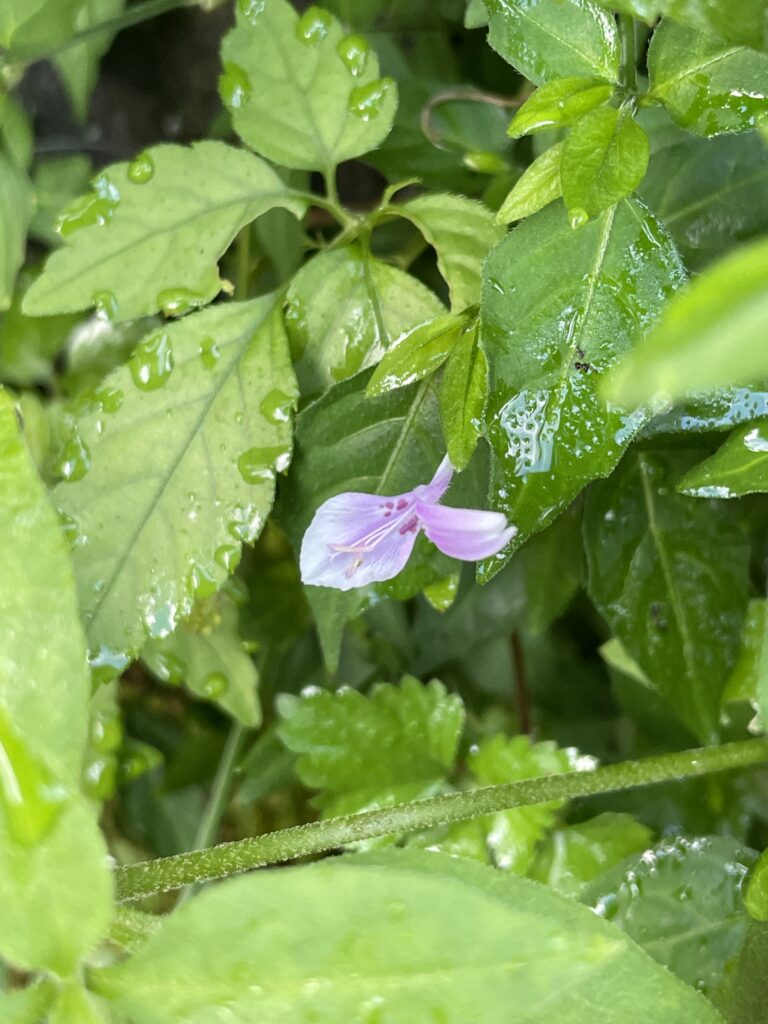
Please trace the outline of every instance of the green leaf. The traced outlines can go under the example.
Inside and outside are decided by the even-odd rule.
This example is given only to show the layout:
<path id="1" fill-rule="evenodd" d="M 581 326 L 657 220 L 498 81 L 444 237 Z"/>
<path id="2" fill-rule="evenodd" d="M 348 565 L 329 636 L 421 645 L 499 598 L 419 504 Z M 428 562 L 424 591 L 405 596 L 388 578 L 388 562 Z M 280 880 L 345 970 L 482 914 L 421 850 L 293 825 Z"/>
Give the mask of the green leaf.
<path id="1" fill-rule="evenodd" d="M 55 1003 L 47 1020 L 51 1024 L 107 1024 L 108 1019 L 103 1008 L 103 1003 L 92 996 L 80 982 L 72 982 L 62 987 L 59 991 Z"/>
<path id="2" fill-rule="evenodd" d="M 686 473 L 678 484 L 678 490 L 683 493 L 699 497 L 733 498 L 747 494 L 768 492 L 768 425 L 760 422 L 746 425 L 733 432 L 716 453 Z"/>
<path id="3" fill-rule="evenodd" d="M 723 136 L 707 141 L 683 132 L 672 123 L 662 108 L 651 108 L 639 118 L 650 134 L 652 155 L 649 170 L 639 190 L 641 196 L 668 227 L 689 268 L 698 270 L 736 244 L 768 231 L 768 152 L 756 133 Z"/>
<path id="4" fill-rule="evenodd" d="M 45 242 L 52 248 L 62 244 L 62 238 L 55 229 L 55 224 L 62 209 L 87 190 L 91 171 L 91 162 L 89 158 L 80 154 L 63 156 L 52 156 L 36 161 L 33 178 L 33 186 L 35 197 L 35 212 L 30 225 L 30 233 Z"/>
<path id="5" fill-rule="evenodd" d="M 387 351 L 368 382 L 367 391 L 368 396 L 375 396 L 415 382 L 435 372 L 449 357 L 459 339 L 470 324 L 469 316 L 462 314 L 444 314 L 403 334 Z"/>
<path id="6" fill-rule="evenodd" d="M 267 0 L 257 3 L 238 3 L 237 25 L 225 38 L 221 48 L 224 71 L 219 84 L 222 99 L 232 115 L 235 130 L 247 145 L 274 162 L 296 169 L 332 171 L 337 164 L 377 148 L 391 130 L 397 104 L 397 89 L 392 79 L 380 77 L 378 59 L 366 40 L 359 35 L 345 36 L 340 24 L 330 13 L 312 5 L 300 17 L 287 0 Z"/>
<path id="7" fill-rule="evenodd" d="M 35 276 L 25 271 L 20 276 L 11 306 L 2 318 L 0 325 L 0 376 L 3 381 L 18 387 L 30 387 L 36 384 L 50 384 L 53 376 L 53 359 L 65 346 L 70 333 L 78 321 L 79 317 L 68 314 L 55 317 L 35 318 L 25 316 L 20 310 L 24 293 Z"/>
<path id="8" fill-rule="evenodd" d="M 108 376 L 76 422 L 58 463 L 64 479 L 53 492 L 74 537 L 73 555 L 83 615 L 96 666 L 122 666 L 121 652 L 137 653 L 149 637 L 166 637 L 192 609 L 195 598 L 210 595 L 236 566 L 242 542 L 256 539 L 272 506 L 276 470 L 286 470 L 291 450 L 291 412 L 297 396 L 280 309 L 272 295 L 244 303 L 221 304 L 157 330 L 141 341 L 129 363 Z"/>
<path id="9" fill-rule="evenodd" d="M 75 115 L 81 123 L 86 120 L 90 96 L 98 77 L 100 61 L 111 45 L 115 32 L 90 33 L 79 45 L 66 47 L 55 54 L 54 62 L 67 88 Z M 80 0 L 74 23 L 74 31 L 79 32 L 86 31 L 117 17 L 124 9 L 127 0 Z"/>
<path id="10" fill-rule="evenodd" d="M 245 650 L 239 631 L 239 612 L 236 604 L 228 594 L 221 592 L 197 604 L 189 620 L 179 624 L 169 637 L 147 642 L 142 653 L 142 661 L 162 681 L 170 683 L 183 682 L 192 693 L 205 700 L 213 701 L 247 728 L 255 728 L 261 722 L 261 712 L 257 697 L 258 673 L 253 660 Z"/>
<path id="11" fill-rule="evenodd" d="M 547 885 L 566 896 L 578 896 L 587 883 L 630 855 L 645 850 L 651 842 L 651 831 L 630 815 L 608 812 L 581 823 L 567 826 L 553 831 L 543 843 L 529 876 Z"/>
<path id="12" fill-rule="evenodd" d="M 464 24 L 465 28 L 470 29 L 483 27 L 488 24 L 488 16 L 484 0 L 468 0 L 464 20 Z"/>
<path id="13" fill-rule="evenodd" d="M 494 221 L 493 213 L 483 204 L 465 197 L 447 194 L 432 194 L 421 196 L 401 204 L 389 207 L 389 212 L 396 213 L 412 222 L 436 251 L 439 269 L 449 288 L 451 309 L 459 312 L 479 302 L 483 262 L 491 249 L 502 239 L 504 232 Z"/>
<path id="14" fill-rule="evenodd" d="M 49 1008 L 56 996 L 56 989 L 51 982 L 36 982 L 25 988 L 7 992 L 0 992 L 0 1024 L 36 1024 L 45 1019 Z"/>
<path id="15" fill-rule="evenodd" d="M 617 27 L 614 18 L 588 0 L 485 0 L 489 18 L 489 43 L 501 56 L 537 85 L 557 78 L 594 77 L 612 82 L 619 78 L 619 47 Z"/>
<path id="16" fill-rule="evenodd" d="M 508 129 L 508 134 L 514 138 L 554 128 L 569 126 L 594 109 L 608 102 L 613 94 L 613 86 L 595 78 L 572 77 L 553 80 L 537 89 L 525 102 L 515 115 Z"/>
<path id="17" fill-rule="evenodd" d="M 585 582 L 586 574 L 582 537 L 582 523 L 581 508 L 577 505 L 571 507 L 543 532 L 532 537 L 523 547 L 520 556 L 525 572 L 526 588 L 526 622 L 528 630 L 535 635 L 541 635 L 564 613 L 574 596 Z"/>
<path id="18" fill-rule="evenodd" d="M 34 199 L 32 188 L 23 169 L 16 161 L 13 156 L 0 150 L 0 231 L 2 231 L 3 243 L 0 252 L 0 309 L 7 309 L 11 304 L 17 274 L 25 258 L 27 230 L 32 216 Z"/>
<path id="19" fill-rule="evenodd" d="M 84 0 L 5 0 L 0 7 L 0 44 L 6 49 L 31 51 L 36 54 L 43 54 L 48 48 L 64 41 L 73 33 L 76 13 Z"/>
<path id="20" fill-rule="evenodd" d="M 768 415 L 768 392 L 764 390 L 753 390 L 749 388 L 721 388 L 706 395 L 699 395 L 671 408 L 669 412 L 659 415 L 647 424 L 639 436 L 646 438 L 667 434 L 697 434 L 712 431 L 726 431 L 734 427 Z"/>
<path id="21" fill-rule="evenodd" d="M 439 398 L 442 429 L 448 454 L 454 467 L 460 471 L 466 467 L 475 450 L 480 433 L 488 391 L 488 366 L 486 357 L 478 341 L 477 323 L 473 322 L 461 332 L 449 356 L 442 379 Z"/>
<path id="22" fill-rule="evenodd" d="M 729 1024 L 762 1024 L 765 1016 L 765 1008 L 768 997 L 768 925 L 753 923 L 749 927 L 745 941 L 731 973 L 726 1018 Z"/>
<path id="23" fill-rule="evenodd" d="M 626 459 L 612 477 L 589 493 L 585 516 L 585 539 L 589 574 L 588 587 L 592 599 L 626 649 L 686 725 L 707 743 L 718 733 L 720 697 L 735 660 L 746 606 L 748 550 L 738 525 L 723 506 L 707 505 L 674 493 L 674 486 L 691 459 L 672 453 L 642 453 Z M 714 562 L 701 559 L 700 552 L 709 544 L 719 555 Z"/>
<path id="24" fill-rule="evenodd" d="M 387 856 L 334 858 L 323 863 L 289 870 L 263 871 L 211 887 L 167 917 L 158 933 L 124 963 L 94 972 L 93 985 L 136 1024 L 159 1024 L 210 1019 L 223 1002 L 236 1019 L 324 1024 L 379 1018 L 395 1024 L 457 1024 L 472 1020 L 473 1024 L 541 1024 L 552 1019 L 553 1005 L 569 1024 L 643 1024 L 650 1020 L 673 1024 L 717 1024 L 720 1017 L 704 998 L 658 967 L 622 933 L 577 904 L 533 883 L 439 855 L 396 851 Z"/>
<path id="25" fill-rule="evenodd" d="M 768 854 L 764 851 L 755 866 L 750 876 L 744 899 L 745 907 L 752 918 L 763 922 L 768 921 Z"/>
<path id="26" fill-rule="evenodd" d="M 458 696 L 449 695 L 437 679 L 424 686 L 413 677 L 405 677 L 398 686 L 377 683 L 367 696 L 349 688 L 333 693 L 318 691 L 302 697 L 283 695 L 277 704 L 281 720 L 278 733 L 288 749 L 299 756 L 295 767 L 304 784 L 322 791 L 316 800 L 326 816 L 387 806 L 432 795 L 443 785 L 454 764 L 464 723 L 464 707 Z"/>
<path id="27" fill-rule="evenodd" d="M 563 143 L 557 143 L 546 150 L 533 161 L 525 170 L 503 202 L 496 216 L 497 222 L 507 224 L 530 216 L 560 197 L 562 193 L 561 177 L 560 172 Z"/>
<path id="28" fill-rule="evenodd" d="M 707 137 L 730 132 L 741 132 L 754 128 L 758 117 L 768 109 L 768 55 L 742 46 L 728 46 L 713 36 L 664 20 L 654 34 L 648 53 L 648 66 L 651 88 L 650 96 L 665 106 L 675 121 L 688 131 Z"/>
<path id="29" fill-rule="evenodd" d="M 93 180 L 93 193 L 68 207 L 59 219 L 60 229 L 68 244 L 50 256 L 44 272 L 26 296 L 25 311 L 32 316 L 69 312 L 96 306 L 112 319 L 133 319 L 161 310 L 168 315 L 179 315 L 209 302 L 223 287 L 215 264 L 241 227 L 275 206 L 284 206 L 299 215 L 304 208 L 272 169 L 253 155 L 218 142 L 206 141 L 187 147 L 168 145 L 152 147 L 132 162 L 113 165 Z"/>
<path id="30" fill-rule="evenodd" d="M 519 531 L 506 552 L 482 567 L 484 576 L 491 576 L 528 537 L 549 525 L 591 480 L 610 474 L 643 421 L 643 413 L 630 414 L 600 398 L 599 384 L 616 359 L 631 346 L 638 328 L 654 320 L 672 291 L 685 277 L 675 247 L 653 215 L 635 199 L 625 200 L 576 232 L 572 230 L 556 205 L 525 221 L 492 252 L 485 266 L 485 284 L 481 309 L 482 340 L 490 364 L 491 384 L 485 431 L 492 447 L 491 505 L 506 512 Z"/>
<path id="31" fill-rule="evenodd" d="M 724 700 L 746 700 L 751 702 L 757 710 L 757 726 L 765 730 L 768 725 L 768 602 L 765 598 L 749 600 L 742 636 L 739 655 L 727 684 Z"/>
<path id="32" fill-rule="evenodd" d="M 314 396 L 379 361 L 387 349 L 405 332 L 444 313 L 444 308 L 435 295 L 417 279 L 377 259 L 358 244 L 319 254 L 305 265 L 293 279 L 287 293 L 286 323 L 302 395 Z"/>
<path id="33" fill-rule="evenodd" d="M 651 24 L 659 14 L 679 23 L 712 34 L 730 42 L 763 49 L 768 41 L 768 25 L 766 21 L 764 0 L 734 0 L 726 4 L 713 0 L 595 0 L 601 7 L 633 15 Z"/>
<path id="34" fill-rule="evenodd" d="M 768 351 L 765 345 L 765 324 L 768 317 L 768 240 L 760 240 L 740 249 L 711 266 L 670 302 L 659 322 L 640 346 L 625 359 L 606 383 L 605 392 L 615 401 L 633 403 L 650 401 L 660 394 L 669 401 L 699 391 L 763 381 L 768 375 Z"/>
<path id="35" fill-rule="evenodd" d="M 605 108 L 594 110 L 582 117 L 570 131 L 563 145 L 560 172 L 564 200 L 573 226 L 581 226 L 586 216 L 595 216 L 632 192 L 643 180 L 649 161 L 649 139 L 626 107 L 621 109 Z"/>
<path id="36" fill-rule="evenodd" d="M 748 919 L 743 908 L 741 895 L 747 873 L 755 858 L 755 853 L 729 836 L 689 839 L 682 837 L 664 840 L 655 848 L 625 861 L 596 879 L 582 895 L 581 899 L 601 916 L 620 926 L 653 957 L 687 983 L 706 992 L 712 992 L 722 980 L 727 962 L 739 951 L 745 935 Z"/>
<path id="37" fill-rule="evenodd" d="M 43 969 L 66 976 L 106 929 L 111 911 L 111 879 L 106 860 L 106 850 L 92 810 L 80 794 L 81 763 L 86 741 L 90 687 L 86 665 L 85 643 L 79 620 L 74 583 L 63 536 L 19 433 L 14 409 L 9 399 L 0 395 L 0 612 L 4 635 L 0 667 L 0 750 L 4 767 L 0 791 L 0 952 L 5 959 L 23 970 Z"/>

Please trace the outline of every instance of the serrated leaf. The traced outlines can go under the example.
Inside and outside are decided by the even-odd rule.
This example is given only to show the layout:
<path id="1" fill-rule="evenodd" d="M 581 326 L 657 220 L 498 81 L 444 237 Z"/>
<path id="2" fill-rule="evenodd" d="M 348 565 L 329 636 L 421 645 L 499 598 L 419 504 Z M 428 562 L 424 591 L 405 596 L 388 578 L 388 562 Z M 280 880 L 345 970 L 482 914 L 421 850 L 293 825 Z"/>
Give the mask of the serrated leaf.
<path id="1" fill-rule="evenodd" d="M 643 129 L 633 118 L 628 108 L 616 109 L 607 107 L 591 111 L 578 120 L 564 142 L 560 164 L 560 175 L 563 197 L 574 227 L 579 226 L 585 215 L 593 216 L 610 207 L 633 191 L 643 179 L 649 162 L 649 140 Z"/>
<path id="2" fill-rule="evenodd" d="M 573 77 L 595 77 L 612 82 L 617 80 L 619 69 L 619 48 L 617 27 L 614 18 L 589 0 L 485 0 L 489 18 L 489 44 L 527 78 L 538 85 L 553 79 Z"/>
<path id="3" fill-rule="evenodd" d="M 90 96 L 98 76 L 100 60 L 110 47 L 115 32 L 91 32 L 79 45 L 66 47 L 55 54 L 54 62 L 65 83 L 75 115 L 81 123 L 86 120 Z M 74 23 L 75 32 L 88 31 L 117 17 L 125 7 L 126 0 L 80 0 Z"/>
<path id="4" fill-rule="evenodd" d="M 557 143 L 538 156 L 525 170 L 503 202 L 496 216 L 497 223 L 507 224 L 533 215 L 562 195 L 561 173 L 560 173 L 563 143 Z"/>
<path id="5" fill-rule="evenodd" d="M 442 785 L 453 768 L 464 723 L 464 707 L 459 697 L 449 694 L 437 679 L 424 686 L 413 677 L 405 677 L 398 686 L 377 683 L 367 696 L 349 688 L 336 693 L 318 692 L 303 697 L 281 696 L 278 707 L 281 718 L 279 734 L 288 749 L 298 756 L 295 769 L 304 783 L 322 791 L 317 799 L 326 816 L 387 806 L 431 795 Z"/>
<path id="6" fill-rule="evenodd" d="M 267 0 L 257 3 L 238 3 L 237 25 L 225 38 L 221 47 L 224 72 L 220 80 L 220 93 L 232 116 L 234 127 L 245 143 L 270 160 L 291 168 L 332 172 L 337 164 L 378 148 L 391 129 L 397 104 L 397 87 L 391 79 L 379 77 L 379 61 L 363 36 L 345 36 L 341 25 L 330 13 L 312 5 L 300 17 L 287 0 Z"/>
<path id="7" fill-rule="evenodd" d="M 711 35 L 664 20 L 655 32 L 648 51 L 648 66 L 651 88 L 650 95 L 665 106 L 675 121 L 687 130 L 707 138 L 729 132 L 743 132 L 755 127 L 758 118 L 768 112 L 768 54 L 760 53 L 745 46 L 729 46 Z"/>
<path id="8" fill-rule="evenodd" d="M 552 522 L 590 481 L 610 473 L 645 418 L 643 412 L 632 414 L 600 398 L 600 382 L 618 357 L 632 346 L 636 332 L 654 321 L 673 290 L 681 284 L 685 274 L 675 247 L 653 215 L 637 200 L 627 199 L 577 231 L 572 231 L 561 209 L 554 206 L 525 221 L 493 251 L 486 262 L 481 321 L 483 345 L 490 363 L 491 384 L 485 431 L 492 448 L 491 505 L 504 511 L 520 530 L 506 552 L 482 567 L 484 576 L 491 576 L 526 539 Z"/>
<path id="9" fill-rule="evenodd" d="M 768 375 L 768 352 L 765 345 L 765 324 L 768 317 L 768 240 L 760 240 L 740 249 L 711 266 L 670 302 L 659 322 L 640 346 L 625 359 L 606 383 L 605 392 L 615 401 L 638 403 L 652 400 L 659 395 L 671 400 L 708 389 L 762 382 Z"/>
<path id="10" fill-rule="evenodd" d="M 86 412 L 78 416 L 59 464 L 66 478 L 54 491 L 54 499 L 68 519 L 74 538 L 73 555 L 84 622 L 96 663 L 114 664 L 116 652 L 138 653 L 147 638 L 167 636 L 192 609 L 195 598 L 217 589 L 237 563 L 242 542 L 256 539 L 274 501 L 275 471 L 287 468 L 291 450 L 291 415 L 297 392 L 279 305 L 271 295 L 250 302 L 221 304 L 157 330 L 140 342 L 129 363 L 107 376 Z"/>
<path id="11" fill-rule="evenodd" d="M 508 134 L 515 138 L 553 128 L 569 126 L 594 109 L 608 102 L 614 90 L 612 85 L 595 78 L 572 77 L 553 80 L 541 86 L 526 100 L 509 125 Z"/>
<path id="12" fill-rule="evenodd" d="M 440 414 L 443 435 L 451 462 L 457 470 L 464 470 L 475 450 L 480 434 L 488 391 L 488 366 L 486 357 L 479 344 L 477 324 L 475 323 L 463 331 L 458 338 L 448 359 L 440 387 Z"/>
<path id="13" fill-rule="evenodd" d="M 657 966 L 623 934 L 578 905 L 532 883 L 438 855 L 397 851 L 385 856 L 337 858 L 309 867 L 255 873 L 211 888 L 166 918 L 159 932 L 124 963 L 94 972 L 93 986 L 137 1024 L 161 1024 L 208 1019 L 222 1003 L 240 1020 L 326 1024 L 379 1015 L 395 1024 L 462 1024 L 471 1019 L 474 1024 L 541 1024 L 552 1019 L 553 998 L 568 1024 L 645 1024 L 649 1019 L 671 1024 L 718 1024 L 719 1015 L 703 997 Z M 220 941 L 224 926 L 230 941 Z"/>
<path id="14" fill-rule="evenodd" d="M 162 681 L 177 684 L 183 682 L 192 693 L 204 700 L 212 701 L 247 728 L 255 728 L 261 722 L 261 711 L 257 694 L 259 678 L 255 663 L 244 648 L 239 629 L 239 614 L 237 606 L 228 594 L 220 592 L 197 605 L 189 619 L 179 624 L 169 637 L 147 642 L 142 653 L 142 661 Z"/>
<path id="15" fill-rule="evenodd" d="M 465 314 L 446 314 L 406 332 L 389 348 L 380 361 L 368 383 L 366 391 L 371 396 L 383 394 L 391 390 L 414 383 L 432 374 L 448 359 L 469 321 Z"/>
<path id="16" fill-rule="evenodd" d="M 111 880 L 106 861 L 106 850 L 92 810 L 80 794 L 81 762 L 86 742 L 90 688 L 86 664 L 85 642 L 79 620 L 72 572 L 61 530 L 18 431 L 15 411 L 8 397 L 0 395 L 0 610 L 4 636 L 0 661 L 0 749 L 4 766 L 0 792 L 0 950 L 5 960 L 24 970 L 48 970 L 64 976 L 105 932 L 111 911 Z"/>
<path id="17" fill-rule="evenodd" d="M 768 426 L 764 423 L 752 423 L 740 428 L 732 434 L 716 453 L 687 472 L 676 486 L 681 493 L 699 497 L 732 498 L 754 493 L 768 493 Z"/>
<path id="18" fill-rule="evenodd" d="M 406 217 L 416 226 L 430 245 L 436 250 L 439 269 L 449 288 L 451 309 L 456 313 L 479 302 L 483 261 L 491 249 L 503 236 L 504 232 L 494 221 L 493 213 L 483 204 L 465 197 L 447 194 L 432 194 L 420 196 L 389 208 L 390 212 Z"/>
<path id="19" fill-rule="evenodd" d="M 219 142 L 207 141 L 188 147 L 170 145 L 154 146 L 131 162 L 112 165 L 93 180 L 93 193 L 64 210 L 59 223 L 67 244 L 49 257 L 42 275 L 26 295 L 25 312 L 36 316 L 99 307 L 113 320 L 132 319 L 160 311 L 176 316 L 209 302 L 223 287 L 215 264 L 241 227 L 275 206 L 284 206 L 299 215 L 304 208 L 273 170 L 257 157 Z"/>
<path id="20" fill-rule="evenodd" d="M 748 922 L 741 895 L 747 873 L 755 858 L 755 853 L 729 836 L 690 838 L 680 837 L 663 840 L 658 846 L 637 857 L 630 858 L 594 880 L 580 898 L 601 916 L 620 926 L 652 956 L 689 984 L 706 992 L 712 992 L 723 979 L 726 963 L 740 950 Z"/>
<path id="21" fill-rule="evenodd" d="M 287 293 L 286 325 L 296 361 L 296 371 L 303 396 L 314 396 L 379 361 L 391 344 L 406 331 L 446 312 L 437 297 L 417 279 L 377 259 L 357 244 L 319 254 L 306 264 L 293 279 Z"/>
<path id="22" fill-rule="evenodd" d="M 736 657 L 746 607 L 748 550 L 738 525 L 723 506 L 709 506 L 674 493 L 674 485 L 691 461 L 686 455 L 647 452 L 626 459 L 612 477 L 592 490 L 587 500 L 584 532 L 589 573 L 588 592 L 616 635 L 655 686 L 665 696 L 681 721 L 707 743 L 718 731 L 720 698 Z M 700 552 L 708 544 L 718 551 L 717 561 L 701 560 Z"/>

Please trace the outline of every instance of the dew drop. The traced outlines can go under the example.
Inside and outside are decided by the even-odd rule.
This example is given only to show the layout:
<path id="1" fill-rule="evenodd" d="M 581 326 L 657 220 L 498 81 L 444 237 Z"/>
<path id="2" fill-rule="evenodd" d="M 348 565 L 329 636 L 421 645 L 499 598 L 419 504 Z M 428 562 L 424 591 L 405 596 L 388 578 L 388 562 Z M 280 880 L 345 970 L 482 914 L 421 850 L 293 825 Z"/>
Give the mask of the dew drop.
<path id="1" fill-rule="evenodd" d="M 295 405 L 295 398 L 278 389 L 272 389 L 263 399 L 259 407 L 260 413 L 271 423 L 277 425 L 286 423 L 290 421 L 292 411 Z"/>
<path id="2" fill-rule="evenodd" d="M 281 472 L 288 468 L 290 457 L 289 451 L 280 445 L 270 447 L 254 447 L 241 454 L 237 461 L 238 470 L 246 483 L 253 484 L 273 480 L 275 470 Z"/>
<path id="3" fill-rule="evenodd" d="M 129 782 L 134 780 L 145 774 L 150 769 L 151 765 L 147 755 L 141 751 L 134 751 L 129 753 L 121 759 L 119 767 L 120 778 L 122 782 Z"/>
<path id="4" fill-rule="evenodd" d="M 173 288 L 162 290 L 157 296 L 156 301 L 158 306 L 166 317 L 180 317 L 204 304 L 204 298 L 201 294 L 185 288 Z"/>
<path id="5" fill-rule="evenodd" d="M 187 584 L 190 591 L 194 594 L 196 598 L 205 599 L 215 593 L 218 588 L 217 582 L 209 570 L 198 561 L 191 561 L 187 579 Z"/>
<path id="6" fill-rule="evenodd" d="M 95 686 L 108 682 L 120 675 L 130 663 L 130 658 L 123 652 L 109 648 L 105 645 L 101 645 L 96 652 L 91 652 L 89 659 L 89 664 L 91 671 L 92 681 Z"/>
<path id="7" fill-rule="evenodd" d="M 248 101 L 252 94 L 252 87 L 249 77 L 243 68 L 233 62 L 225 62 L 224 71 L 219 80 L 219 90 L 223 101 L 226 106 L 236 110 L 242 108 Z"/>
<path id="8" fill-rule="evenodd" d="M 204 368 L 209 370 L 214 368 L 220 359 L 221 352 L 215 340 L 210 337 L 205 337 L 200 343 L 200 355 Z"/>
<path id="9" fill-rule="evenodd" d="M 89 738 L 91 747 L 99 753 L 109 753 L 119 748 L 122 742 L 123 733 L 122 724 L 117 716 L 101 712 L 95 714 L 90 724 Z"/>
<path id="10" fill-rule="evenodd" d="M 233 572 L 239 564 L 241 559 L 241 551 L 240 547 L 235 545 L 226 544 L 218 547 L 214 554 L 214 561 L 223 569 L 229 573 Z"/>
<path id="11" fill-rule="evenodd" d="M 88 447 L 76 430 L 65 443 L 55 467 L 58 475 L 65 481 L 74 482 L 81 480 L 91 467 L 91 456 Z"/>
<path id="12" fill-rule="evenodd" d="M 188 670 L 183 660 L 168 652 L 154 651 L 151 658 L 151 670 L 159 680 L 170 685 L 180 685 L 186 677 Z"/>
<path id="13" fill-rule="evenodd" d="M 124 394 L 122 390 L 118 388 L 109 388 L 107 387 L 95 392 L 94 399 L 100 409 L 111 414 L 116 413 L 121 407 L 123 402 Z"/>
<path id="14" fill-rule="evenodd" d="M 154 161 L 151 155 L 146 151 L 139 154 L 134 160 L 129 163 L 127 170 L 127 175 L 130 181 L 136 184 L 143 184 L 148 182 L 152 179 L 155 169 Z"/>
<path id="15" fill-rule="evenodd" d="M 105 290 L 94 292 L 91 302 L 95 308 L 97 317 L 103 320 L 113 321 L 117 318 L 118 310 L 118 304 L 115 295 L 111 291 Z"/>
<path id="16" fill-rule="evenodd" d="M 357 78 L 364 73 L 368 62 L 370 50 L 367 40 L 362 35 L 350 35 L 341 39 L 337 45 L 336 52 L 352 76 Z"/>
<path id="17" fill-rule="evenodd" d="M 35 756 L 15 729 L 6 711 L 0 707 L 0 805 L 9 835 L 15 841 L 24 845 L 33 845 L 51 830 L 60 814 L 67 798 L 63 788 L 56 786 L 54 779 L 44 764 Z"/>
<path id="18" fill-rule="evenodd" d="M 509 165 L 500 155 L 491 151 L 479 151 L 470 151 L 464 154 L 462 162 L 468 169 L 482 174 L 495 175 L 503 174 L 509 171 Z"/>
<path id="19" fill-rule="evenodd" d="M 258 18 L 265 8 L 266 0 L 238 0 L 238 11 L 243 18 L 245 20 L 251 24 L 256 24 Z"/>
<path id="20" fill-rule="evenodd" d="M 170 376 L 174 366 L 173 353 L 170 339 L 166 331 L 160 330 L 154 332 L 146 338 L 140 342 L 129 362 L 130 371 L 134 383 L 140 390 L 147 391 L 156 390 L 164 386 Z"/>
<path id="21" fill-rule="evenodd" d="M 223 672 L 215 671 L 206 676 L 200 685 L 199 691 L 202 696 L 208 699 L 216 699 L 222 696 L 229 688 L 229 681 L 227 677 Z"/>
<path id="22" fill-rule="evenodd" d="M 575 208 L 568 211 L 569 222 L 572 229 L 575 230 L 583 226 L 588 222 L 589 218 L 587 211 L 581 208 Z"/>
<path id="23" fill-rule="evenodd" d="M 298 40 L 308 45 L 317 45 L 326 37 L 333 24 L 332 14 L 314 5 L 309 7 L 297 21 L 295 33 Z"/>
<path id="24" fill-rule="evenodd" d="M 95 758 L 84 765 L 83 774 L 83 788 L 90 797 L 98 801 L 105 801 L 113 795 L 116 787 L 116 778 L 117 758 L 112 754 Z"/>
<path id="25" fill-rule="evenodd" d="M 385 101 L 394 83 L 391 78 L 386 77 L 374 81 L 366 85 L 355 87 L 350 94 L 348 104 L 349 111 L 355 116 L 366 122 L 376 118 L 380 115 Z"/>
<path id="26" fill-rule="evenodd" d="M 103 226 L 111 219 L 119 202 L 119 193 L 113 187 L 101 194 L 96 190 L 70 203 L 59 215 L 55 223 L 55 230 L 64 238 L 68 238 L 77 231 L 88 227 Z"/>

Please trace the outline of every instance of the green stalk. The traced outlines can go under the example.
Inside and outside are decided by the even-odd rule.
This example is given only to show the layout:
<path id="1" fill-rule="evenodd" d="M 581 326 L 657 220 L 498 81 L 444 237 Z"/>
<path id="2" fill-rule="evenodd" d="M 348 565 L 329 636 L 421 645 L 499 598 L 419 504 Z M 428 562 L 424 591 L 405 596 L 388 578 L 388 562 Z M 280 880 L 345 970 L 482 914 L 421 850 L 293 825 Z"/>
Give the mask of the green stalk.
<path id="1" fill-rule="evenodd" d="M 619 31 L 621 43 L 621 82 L 629 92 L 637 92 L 637 50 L 634 20 L 631 15 L 619 14 Z"/>
<path id="2" fill-rule="evenodd" d="M 597 768 L 593 771 L 543 777 L 441 795 L 434 798 L 406 803 L 390 808 L 337 817 L 201 850 L 122 867 L 117 872 L 117 893 L 120 900 L 130 900 L 272 864 L 323 853 L 353 842 L 391 834 L 423 830 L 465 819 L 473 818 L 517 807 L 598 794 L 679 779 L 691 778 L 729 769 L 744 768 L 768 761 L 768 739 L 754 739 L 712 747 L 700 748 Z"/>

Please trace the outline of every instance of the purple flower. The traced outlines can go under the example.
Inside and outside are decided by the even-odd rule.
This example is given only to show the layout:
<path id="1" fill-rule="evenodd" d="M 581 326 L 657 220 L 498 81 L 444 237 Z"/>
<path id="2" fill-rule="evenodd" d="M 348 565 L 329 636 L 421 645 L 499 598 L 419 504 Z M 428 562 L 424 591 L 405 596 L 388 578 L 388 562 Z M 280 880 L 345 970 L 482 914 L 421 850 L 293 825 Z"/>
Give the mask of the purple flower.
<path id="1" fill-rule="evenodd" d="M 300 556 L 301 579 L 306 584 L 346 590 L 393 578 L 405 567 L 420 530 L 445 554 L 461 560 L 474 561 L 493 555 L 500 551 L 517 531 L 516 526 L 510 526 L 502 513 L 445 506 L 439 504 L 452 479 L 453 467 L 446 455 L 430 482 L 405 493 L 389 497 L 358 492 L 346 492 L 331 498 L 320 506 L 304 536 Z"/>

